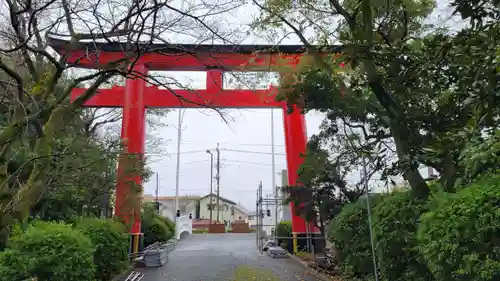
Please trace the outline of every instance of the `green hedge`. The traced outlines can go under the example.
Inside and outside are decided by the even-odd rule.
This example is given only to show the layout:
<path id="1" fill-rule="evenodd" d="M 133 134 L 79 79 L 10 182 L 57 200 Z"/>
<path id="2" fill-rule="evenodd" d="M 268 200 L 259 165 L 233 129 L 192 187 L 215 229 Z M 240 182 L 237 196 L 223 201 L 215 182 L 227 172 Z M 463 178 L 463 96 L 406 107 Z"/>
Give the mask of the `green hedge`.
<path id="1" fill-rule="evenodd" d="M 158 215 L 158 219 L 159 217 L 166 225 L 172 233 L 175 233 L 175 223 L 170 220 L 169 218 Z"/>
<path id="2" fill-rule="evenodd" d="M 494 176 L 471 185 L 459 188 L 456 194 L 441 193 L 439 186 L 432 185 L 432 196 L 430 200 L 417 199 L 412 197 L 410 192 L 396 192 L 388 196 L 372 197 L 373 215 L 373 229 L 377 256 L 379 279 L 394 281 L 418 280 L 429 281 L 500 281 L 500 217 L 500 176 Z M 365 198 L 345 206 L 329 227 L 329 239 L 335 244 L 343 272 L 347 280 L 373 280 L 373 264 Z"/>
<path id="3" fill-rule="evenodd" d="M 343 273 L 348 278 L 361 278 L 366 279 L 373 274 L 373 263 L 371 242 L 369 232 L 366 199 L 360 199 L 359 201 L 345 205 L 342 209 L 341 213 L 336 217 L 330 225 L 328 232 L 329 240 L 335 245 L 337 253 Z M 377 203 L 380 202 L 380 196 L 370 196 L 372 206 L 377 206 Z"/>
<path id="4" fill-rule="evenodd" d="M 374 240 L 376 244 L 377 254 L 377 261 L 381 275 L 387 280 L 396 281 L 419 280 L 432 280 L 431 275 L 424 262 L 420 254 L 416 249 L 417 245 L 416 233 L 420 218 L 423 213 L 427 211 L 428 205 L 426 200 L 412 198 L 410 191 L 397 191 L 387 196 L 383 196 L 379 202 L 373 209 L 373 220 Z"/>
<path id="5" fill-rule="evenodd" d="M 1 253 L 0 258 L 0 280 L 10 281 L 19 280 L 24 280 L 33 277 L 37 277 L 39 281 L 94 281 L 95 268 L 93 260 L 95 250 L 90 240 L 85 234 L 69 225 L 58 223 L 40 222 L 36 222 L 29 226 L 26 231 L 11 238 L 9 242 L 9 249 Z"/>
<path id="6" fill-rule="evenodd" d="M 291 253 L 293 253 L 292 229 L 292 225 L 290 221 L 282 221 L 278 224 L 276 234 L 279 237 L 291 237 L 288 239 L 277 239 L 277 243 L 282 247 L 287 250 Z"/>
<path id="7" fill-rule="evenodd" d="M 126 228 L 123 224 L 113 220 L 103 220 L 95 218 L 83 218 L 76 220 L 75 227 L 87 235 L 91 240 L 96 250 L 94 256 L 94 262 L 96 266 L 96 280 L 100 280 L 104 281 L 111 280 L 113 277 L 122 272 L 128 267 L 129 262 L 128 251 L 129 251 L 130 239 Z"/>
<path id="8" fill-rule="evenodd" d="M 429 268 L 437 280 L 444 281 L 459 281 L 463 280 L 486 281 L 500 280 L 500 176 L 478 182 L 469 187 L 465 188 L 454 194 L 438 194 L 433 202 L 431 211 L 423 215 L 418 231 L 419 248 Z"/>
<path id="9" fill-rule="evenodd" d="M 174 232 L 168 227 L 162 219 L 156 216 L 152 216 L 154 217 L 144 218 L 142 224 L 144 236 L 144 245 L 147 246 L 157 242 L 166 242 L 174 236 Z"/>

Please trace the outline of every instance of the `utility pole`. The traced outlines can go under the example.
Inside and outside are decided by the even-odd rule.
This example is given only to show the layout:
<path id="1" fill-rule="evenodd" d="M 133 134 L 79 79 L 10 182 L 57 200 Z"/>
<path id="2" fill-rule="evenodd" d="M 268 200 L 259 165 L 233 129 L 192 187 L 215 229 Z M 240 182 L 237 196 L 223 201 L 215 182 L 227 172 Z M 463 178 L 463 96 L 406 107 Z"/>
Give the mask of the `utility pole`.
<path id="1" fill-rule="evenodd" d="M 210 209 L 210 214 L 209 216 L 210 220 L 209 224 L 210 226 L 212 225 L 213 215 L 213 201 L 212 197 L 213 191 L 213 153 L 209 150 L 205 151 L 209 154 L 210 154 L 210 191 L 209 195 L 210 205 L 209 203 Z M 209 229 L 211 229 L 210 227 Z"/>
<path id="2" fill-rule="evenodd" d="M 274 191 L 275 189 L 275 198 L 274 196 L 275 201 L 275 205 L 274 220 L 274 229 L 275 235 L 276 237 L 276 233 L 278 224 L 278 204 L 281 204 L 281 201 L 278 201 L 279 192 L 278 187 L 279 186 L 275 186 Z"/>
<path id="3" fill-rule="evenodd" d="M 181 107 L 179 110 L 178 117 L 177 140 L 177 144 L 176 175 L 176 180 L 175 201 L 175 215 L 176 213 L 177 214 L 178 209 L 179 211 L 179 193 L 180 173 L 180 155 L 181 139 L 182 135 L 181 130 L 183 115 L 183 110 Z M 175 216 L 175 217 L 177 221 L 177 215 L 176 215 Z"/>
<path id="4" fill-rule="evenodd" d="M 155 193 L 156 199 L 155 197 L 156 205 L 156 210 L 159 215 L 160 211 L 158 198 L 159 186 L 159 174 L 157 171 L 156 176 L 156 188 Z"/>
<path id="5" fill-rule="evenodd" d="M 272 164 L 272 185 L 274 193 L 274 197 L 277 198 L 278 196 L 276 185 L 276 181 L 275 158 L 275 142 L 274 121 L 274 110 L 275 109 L 271 108 L 271 144 Z M 275 215 L 274 217 L 275 219 L 274 223 L 277 227 L 277 202 L 275 202 Z"/>
<path id="6" fill-rule="evenodd" d="M 220 188 L 220 154 L 219 143 L 217 143 L 216 153 L 217 153 L 216 171 L 217 173 L 216 178 L 217 190 L 216 188 L 217 195 L 216 193 L 217 198 L 216 202 L 217 206 L 217 223 L 219 223 L 219 211 L 220 207 L 219 204 L 219 200 L 220 194 L 219 196 Z"/>
<path id="7" fill-rule="evenodd" d="M 261 253 L 262 252 L 263 246 L 263 220 L 264 211 L 263 208 L 262 187 L 262 180 L 259 184 L 257 192 L 257 211 L 256 215 L 257 231 L 256 230 L 257 236 L 257 241 L 258 249 Z"/>

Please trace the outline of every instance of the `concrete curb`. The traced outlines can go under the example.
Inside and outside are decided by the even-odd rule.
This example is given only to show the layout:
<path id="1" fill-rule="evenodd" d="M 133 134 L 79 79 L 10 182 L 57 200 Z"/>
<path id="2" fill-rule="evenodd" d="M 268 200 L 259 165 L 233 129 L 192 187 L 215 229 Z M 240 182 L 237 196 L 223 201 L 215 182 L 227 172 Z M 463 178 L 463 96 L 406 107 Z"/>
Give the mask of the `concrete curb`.
<path id="1" fill-rule="evenodd" d="M 307 263 L 298 257 L 288 253 L 289 258 L 291 259 L 302 266 L 306 269 L 308 270 L 315 276 L 322 281 L 332 281 L 337 279 L 333 279 L 321 273 L 315 269 L 310 267 Z"/>

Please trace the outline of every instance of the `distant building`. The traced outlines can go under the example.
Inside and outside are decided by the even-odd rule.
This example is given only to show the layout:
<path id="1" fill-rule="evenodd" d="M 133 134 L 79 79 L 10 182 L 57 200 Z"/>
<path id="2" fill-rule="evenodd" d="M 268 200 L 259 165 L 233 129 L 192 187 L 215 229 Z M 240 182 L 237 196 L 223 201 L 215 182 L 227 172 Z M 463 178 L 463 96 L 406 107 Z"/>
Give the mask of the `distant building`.
<path id="1" fill-rule="evenodd" d="M 178 207 L 182 215 L 187 215 L 192 214 L 193 218 L 197 218 L 199 216 L 199 212 L 197 209 L 198 203 L 201 198 L 200 196 L 179 196 L 179 205 Z M 158 200 L 160 208 L 159 209 L 159 213 L 163 216 L 173 220 L 175 219 L 176 212 L 175 207 L 175 196 L 159 196 Z M 148 194 L 144 194 L 143 198 L 143 202 L 155 202 L 156 198 L 153 196 Z"/>
<path id="2" fill-rule="evenodd" d="M 255 228 L 257 225 L 257 213 L 255 212 L 249 212 L 247 218 L 248 216 L 248 221 L 250 228 Z"/>
<path id="3" fill-rule="evenodd" d="M 220 196 L 219 199 L 219 207 L 217 207 L 217 194 L 211 194 L 212 201 L 210 204 L 210 194 L 203 196 L 179 196 L 179 209 L 182 215 L 192 214 L 193 219 L 197 220 L 199 224 L 203 225 L 207 223 L 203 222 L 210 219 L 210 209 L 212 209 L 212 217 L 213 221 L 217 221 L 217 209 L 219 209 L 219 221 L 222 223 L 226 222 L 227 225 L 235 221 L 243 221 L 248 222 L 248 211 L 242 206 L 233 201 Z M 176 212 L 175 207 L 175 196 L 159 196 L 158 200 L 160 207 L 160 214 L 163 216 L 173 220 L 175 217 Z M 153 196 L 145 193 L 143 197 L 143 202 L 155 202 L 156 198 Z"/>
<path id="4" fill-rule="evenodd" d="M 242 220 L 247 221 L 247 211 L 240 205 L 233 201 L 223 197 L 219 196 L 219 206 L 217 206 L 217 194 L 211 194 L 213 195 L 208 194 L 199 199 L 199 203 L 200 215 L 200 219 L 210 219 L 210 210 L 212 210 L 212 218 L 215 222 L 217 219 L 217 208 L 219 211 L 219 222 L 226 222 L 228 225 L 233 222 L 237 220 Z M 210 202 L 210 198 L 212 198 L 212 202 Z"/>

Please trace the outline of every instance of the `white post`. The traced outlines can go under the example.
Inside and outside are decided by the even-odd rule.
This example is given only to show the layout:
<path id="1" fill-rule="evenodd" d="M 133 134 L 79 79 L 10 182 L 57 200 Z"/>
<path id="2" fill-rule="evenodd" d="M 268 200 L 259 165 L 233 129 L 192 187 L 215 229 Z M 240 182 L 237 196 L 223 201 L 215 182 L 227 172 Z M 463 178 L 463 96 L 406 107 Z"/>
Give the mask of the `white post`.
<path id="1" fill-rule="evenodd" d="M 183 111 L 180 107 L 178 117 L 178 126 L 177 131 L 178 129 L 177 140 L 177 148 L 176 179 L 175 204 L 174 215 L 177 221 L 177 211 L 179 208 L 179 191 L 180 171 L 180 156 L 181 136 L 182 116 Z"/>
<path id="2" fill-rule="evenodd" d="M 276 199 L 278 196 L 276 187 L 276 183 L 275 156 L 275 143 L 274 122 L 274 108 L 271 108 L 271 144 L 272 164 L 272 185 L 274 196 Z M 277 217 L 277 204 L 276 204 L 274 210 L 275 213 L 273 217 L 273 219 L 271 220 L 275 222 L 271 224 L 277 225 L 277 221 L 274 221 Z"/>

